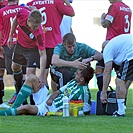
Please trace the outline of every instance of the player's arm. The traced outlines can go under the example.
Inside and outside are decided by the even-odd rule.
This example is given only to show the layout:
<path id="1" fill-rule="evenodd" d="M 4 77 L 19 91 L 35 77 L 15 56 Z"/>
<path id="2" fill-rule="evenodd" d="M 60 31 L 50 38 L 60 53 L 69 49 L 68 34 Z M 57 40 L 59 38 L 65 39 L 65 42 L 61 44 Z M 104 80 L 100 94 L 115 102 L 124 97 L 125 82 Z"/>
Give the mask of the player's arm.
<path id="1" fill-rule="evenodd" d="M 75 16 L 75 13 L 73 8 L 70 4 L 69 0 L 64 0 L 57 2 L 57 6 L 60 13 L 63 15 L 71 16 L 71 17 Z"/>
<path id="2" fill-rule="evenodd" d="M 3 49 L 1 40 L 2 36 L 2 32 L 0 30 L 0 59 L 4 57 L 3 54 L 4 49 L 3 51 Z"/>
<path id="3" fill-rule="evenodd" d="M 40 70 L 39 79 L 42 87 L 44 84 L 44 74 L 46 66 L 46 57 L 47 59 L 46 54 L 46 50 L 45 49 L 43 50 L 39 50 L 40 56 Z"/>
<path id="4" fill-rule="evenodd" d="M 110 62 L 105 63 L 105 66 L 103 74 L 103 85 L 101 99 L 102 103 L 106 103 L 107 101 L 107 91 L 109 84 L 111 80 L 111 77 L 112 65 L 113 64 L 112 61 L 108 61 Z"/>
<path id="5" fill-rule="evenodd" d="M 13 39 L 13 35 L 15 31 L 18 24 L 17 19 L 16 17 L 15 17 L 12 24 L 10 31 L 8 42 L 8 47 L 11 48 Z"/>
<path id="6" fill-rule="evenodd" d="M 3 20 L 3 15 L 1 14 L 3 14 L 1 10 L 0 11 L 0 47 L 2 47 L 2 35 L 3 23 L 2 24 Z"/>
<path id="7" fill-rule="evenodd" d="M 82 69 L 80 68 L 86 68 L 87 66 L 87 64 L 83 62 L 81 62 L 82 58 L 79 58 L 73 61 L 67 61 L 60 58 L 59 55 L 55 54 L 53 54 L 52 59 L 52 64 L 55 66 L 61 66 L 61 67 L 65 66 L 70 67 Z"/>
<path id="8" fill-rule="evenodd" d="M 4 48 L 3 50 L 2 43 L 2 31 L 3 25 L 2 27 L 3 18 L 2 11 L 0 11 L 0 59 L 4 57 L 3 54 Z"/>
<path id="9" fill-rule="evenodd" d="M 65 85 L 58 90 L 53 93 L 47 101 L 46 100 L 47 105 L 51 106 L 53 101 L 59 94 L 64 92 L 67 87 L 67 85 Z"/>
<path id="10" fill-rule="evenodd" d="M 105 28 L 106 28 L 112 23 L 110 21 L 106 19 L 106 14 L 104 12 L 101 16 L 101 25 Z"/>
<path id="11" fill-rule="evenodd" d="M 2 32 L 0 30 L 0 47 L 2 47 L 2 41 L 1 43 L 2 36 Z"/>
<path id="12" fill-rule="evenodd" d="M 90 57 L 82 60 L 82 62 L 87 63 L 95 60 L 98 61 L 102 60 L 103 56 L 102 57 L 102 53 L 101 53 L 97 51 L 96 51 L 93 56 Z"/>
<path id="13" fill-rule="evenodd" d="M 53 101 L 60 93 L 60 91 L 58 90 L 54 92 L 46 102 L 47 105 L 51 106 Z"/>

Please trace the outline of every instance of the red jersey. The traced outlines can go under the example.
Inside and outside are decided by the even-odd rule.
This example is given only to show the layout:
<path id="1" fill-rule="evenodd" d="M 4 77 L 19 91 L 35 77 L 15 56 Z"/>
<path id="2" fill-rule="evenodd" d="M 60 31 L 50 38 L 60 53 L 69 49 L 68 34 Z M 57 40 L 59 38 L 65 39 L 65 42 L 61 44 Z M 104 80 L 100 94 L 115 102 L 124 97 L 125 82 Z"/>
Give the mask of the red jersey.
<path id="1" fill-rule="evenodd" d="M 21 6 L 14 4 L 16 5 L 8 5 L 0 10 L 0 30 L 2 33 L 2 45 L 7 45 L 7 43 L 9 36 L 10 31 L 13 20 L 19 10 L 23 9 L 22 8 Z M 16 32 L 13 38 L 13 43 L 16 44 L 16 34 L 17 36 Z"/>
<path id="2" fill-rule="evenodd" d="M 26 48 L 33 48 L 38 47 L 39 50 L 44 50 L 45 48 L 45 36 L 44 31 L 42 26 L 40 25 L 37 30 L 33 30 L 28 27 L 27 24 L 28 14 L 29 16 L 30 11 L 26 9 L 23 9 L 19 11 L 16 16 L 17 20 L 19 26 L 18 27 L 18 43 L 22 46 Z M 30 30 L 30 32 L 34 35 L 36 39 L 35 41 L 30 38 L 22 29 L 22 28 L 19 27 L 21 26 L 23 26 Z"/>
<path id="3" fill-rule="evenodd" d="M 0 9 L 6 6 L 7 4 L 8 6 L 8 2 L 9 1 L 5 0 L 4 1 L 0 3 Z M 1 46 L 3 41 L 2 38 L 2 32 L 0 30 L 0 46 Z"/>
<path id="4" fill-rule="evenodd" d="M 63 2 L 62 0 L 34 0 L 26 4 L 28 5 L 32 5 L 36 7 L 38 9 L 39 9 L 42 14 L 43 18 L 43 21 L 42 24 L 44 28 L 45 26 L 45 30 L 46 34 L 45 33 L 46 39 L 46 48 L 53 48 L 58 44 L 62 42 L 61 32 L 60 29 L 60 25 L 64 14 L 65 15 L 72 16 L 74 13 L 74 11 L 72 7 L 70 6 L 66 6 Z"/>
<path id="5" fill-rule="evenodd" d="M 6 0 L 5 0 L 1 3 L 0 4 L 0 9 L 8 5 L 8 1 Z"/>
<path id="6" fill-rule="evenodd" d="M 111 23 L 107 29 L 106 40 L 110 40 L 116 36 L 120 35 L 121 34 L 126 34 L 130 33 L 131 21 L 132 12 L 129 6 L 128 6 L 122 2 L 116 2 L 114 3 L 109 7 L 108 12 L 105 19 L 109 20 Z"/>

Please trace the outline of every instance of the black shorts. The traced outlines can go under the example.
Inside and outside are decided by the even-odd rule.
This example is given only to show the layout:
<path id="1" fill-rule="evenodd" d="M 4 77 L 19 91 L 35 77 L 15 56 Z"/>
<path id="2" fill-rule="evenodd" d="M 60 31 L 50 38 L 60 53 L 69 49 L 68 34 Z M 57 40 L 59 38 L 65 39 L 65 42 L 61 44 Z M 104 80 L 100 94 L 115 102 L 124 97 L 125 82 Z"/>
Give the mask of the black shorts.
<path id="1" fill-rule="evenodd" d="M 99 61 L 98 62 L 96 65 L 98 67 L 104 69 L 105 65 L 104 64 L 104 60 L 103 59 Z M 113 69 L 117 72 L 120 68 L 120 66 L 114 63 L 113 62 L 112 69 L 115 68 Z"/>
<path id="2" fill-rule="evenodd" d="M 51 67 L 50 72 L 52 80 L 58 84 L 58 88 L 59 88 L 67 84 L 67 82 L 69 82 L 73 77 L 71 76 L 73 76 L 69 70 L 64 68 L 55 68 Z"/>
<path id="3" fill-rule="evenodd" d="M 36 68 L 36 67 L 40 68 L 40 55 L 37 47 L 33 48 L 25 48 L 18 44 L 16 44 L 14 50 L 13 56 L 12 58 L 13 62 L 18 64 L 21 65 L 29 67 Z"/>
<path id="4" fill-rule="evenodd" d="M 117 79 L 118 78 L 125 81 L 129 80 L 133 81 L 133 59 L 129 61 L 128 60 L 124 61 L 121 66 L 117 75 Z"/>
<path id="5" fill-rule="evenodd" d="M 54 48 L 46 48 L 47 61 L 46 65 L 46 69 L 48 69 L 50 67 L 51 63 L 51 61 L 53 53 Z"/>
<path id="6" fill-rule="evenodd" d="M 3 46 L 4 50 L 4 57 L 1 61 L 0 59 L 0 70 L 2 70 L 6 69 L 7 74 L 13 74 L 12 67 L 11 69 L 12 61 L 12 57 L 15 45 L 13 45 L 13 46 L 10 50 L 8 46 Z M 24 66 L 23 65 L 22 70 L 23 74 L 26 74 L 26 67 Z"/>
<path id="7" fill-rule="evenodd" d="M 5 68 L 5 55 L 4 58 L 0 59 L 0 70 L 4 70 Z"/>
<path id="8" fill-rule="evenodd" d="M 12 61 L 12 56 L 14 48 L 15 45 L 14 44 L 10 50 L 8 46 L 3 46 L 5 55 L 5 67 L 8 75 L 9 74 L 13 74 L 12 67 L 11 69 Z"/>

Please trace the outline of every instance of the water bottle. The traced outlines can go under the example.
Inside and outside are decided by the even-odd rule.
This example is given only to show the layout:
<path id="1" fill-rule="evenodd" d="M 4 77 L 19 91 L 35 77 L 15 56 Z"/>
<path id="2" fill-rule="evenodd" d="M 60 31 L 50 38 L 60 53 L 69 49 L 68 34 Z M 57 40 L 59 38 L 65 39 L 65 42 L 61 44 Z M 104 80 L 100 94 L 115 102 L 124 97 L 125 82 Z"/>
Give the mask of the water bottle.
<path id="1" fill-rule="evenodd" d="M 69 111 L 69 100 L 67 96 L 64 96 L 63 99 L 63 117 L 67 117 L 70 116 Z"/>

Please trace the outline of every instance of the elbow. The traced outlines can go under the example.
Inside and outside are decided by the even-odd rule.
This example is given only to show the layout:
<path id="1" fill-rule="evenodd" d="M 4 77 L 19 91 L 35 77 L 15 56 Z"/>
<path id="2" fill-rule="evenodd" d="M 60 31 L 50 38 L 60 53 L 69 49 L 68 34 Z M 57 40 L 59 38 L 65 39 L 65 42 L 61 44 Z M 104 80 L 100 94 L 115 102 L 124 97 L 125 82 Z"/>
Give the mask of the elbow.
<path id="1" fill-rule="evenodd" d="M 102 28 L 106 28 L 109 27 L 110 23 L 109 21 L 103 21 L 105 22 L 101 22 L 101 25 L 104 27 Z"/>
<path id="2" fill-rule="evenodd" d="M 53 60 L 51 62 L 52 65 L 57 66 L 58 62 Z"/>
<path id="3" fill-rule="evenodd" d="M 73 17 L 75 16 L 75 12 L 70 16 Z"/>
<path id="4" fill-rule="evenodd" d="M 101 24 L 103 28 L 107 28 L 107 25 L 103 23 L 101 23 Z"/>
<path id="5" fill-rule="evenodd" d="M 102 53 L 101 53 L 97 51 L 96 52 L 94 55 L 96 57 L 97 61 L 99 61 L 103 59 L 103 57 Z"/>

